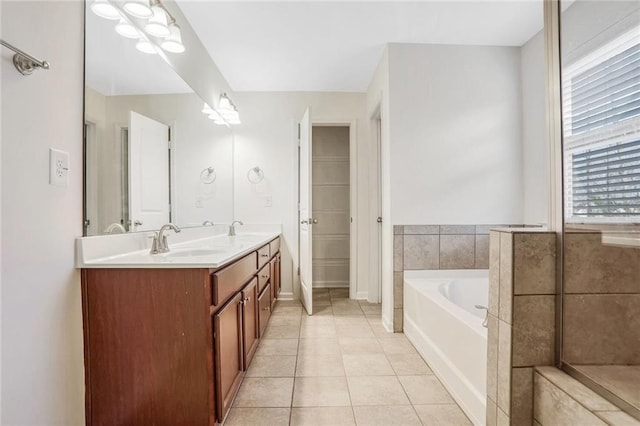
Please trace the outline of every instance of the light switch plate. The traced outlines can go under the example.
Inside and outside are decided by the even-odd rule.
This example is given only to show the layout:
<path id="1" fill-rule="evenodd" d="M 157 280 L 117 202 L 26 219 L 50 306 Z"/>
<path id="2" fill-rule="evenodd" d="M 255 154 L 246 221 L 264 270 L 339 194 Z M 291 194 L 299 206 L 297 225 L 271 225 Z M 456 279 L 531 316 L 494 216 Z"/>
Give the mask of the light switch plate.
<path id="1" fill-rule="evenodd" d="M 69 153 L 51 148 L 49 149 L 50 158 L 49 183 L 52 185 L 67 187 L 69 181 L 68 177 L 69 171 Z"/>
<path id="2" fill-rule="evenodd" d="M 267 207 L 272 207 L 272 196 L 265 196 L 264 199 L 264 206 Z"/>

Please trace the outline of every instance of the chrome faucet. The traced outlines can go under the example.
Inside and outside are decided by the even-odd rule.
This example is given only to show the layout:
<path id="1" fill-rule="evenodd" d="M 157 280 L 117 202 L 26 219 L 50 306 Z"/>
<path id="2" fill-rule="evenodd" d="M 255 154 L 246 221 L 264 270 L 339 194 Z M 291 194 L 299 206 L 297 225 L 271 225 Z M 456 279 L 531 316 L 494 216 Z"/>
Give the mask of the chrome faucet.
<path id="1" fill-rule="evenodd" d="M 163 234 L 169 229 L 171 229 L 178 234 L 181 231 L 179 227 L 171 223 L 166 223 L 168 224 L 163 225 L 158 232 L 154 234 L 150 254 L 154 254 L 165 253 L 169 251 L 167 236 Z"/>
<path id="2" fill-rule="evenodd" d="M 228 237 L 229 236 L 235 236 L 236 234 L 235 226 L 233 226 L 237 223 L 241 225 L 243 225 L 243 222 L 238 220 L 234 220 L 229 227 Z"/>
<path id="3" fill-rule="evenodd" d="M 214 223 L 213 222 L 209 220 L 205 220 L 202 224 L 202 226 L 208 226 L 206 225 L 213 226 L 214 226 Z"/>
<path id="4" fill-rule="evenodd" d="M 126 229 L 121 224 L 116 222 L 111 224 L 106 228 L 104 232 L 107 234 L 120 233 L 126 233 Z M 119 232 L 114 232 L 114 231 L 118 231 Z"/>
<path id="5" fill-rule="evenodd" d="M 482 324 L 483 327 L 488 328 L 488 321 L 489 311 L 487 307 L 482 305 L 475 305 L 473 306 L 477 309 L 481 309 L 485 310 L 485 317 Z"/>

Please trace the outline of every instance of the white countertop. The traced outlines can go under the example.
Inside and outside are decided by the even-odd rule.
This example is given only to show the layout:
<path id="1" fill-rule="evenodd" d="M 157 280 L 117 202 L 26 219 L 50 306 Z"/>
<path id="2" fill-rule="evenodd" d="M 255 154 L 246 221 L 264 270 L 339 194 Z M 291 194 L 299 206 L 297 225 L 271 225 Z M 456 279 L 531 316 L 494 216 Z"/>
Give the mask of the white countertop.
<path id="1" fill-rule="evenodd" d="M 149 254 L 154 232 L 144 232 L 76 238 L 76 268 L 218 268 L 246 254 L 259 248 L 281 234 L 281 225 L 254 225 L 236 226 L 237 236 L 227 236 L 228 225 L 218 225 L 205 227 L 185 228 L 179 233 L 167 232 L 169 252 L 160 254 Z"/>

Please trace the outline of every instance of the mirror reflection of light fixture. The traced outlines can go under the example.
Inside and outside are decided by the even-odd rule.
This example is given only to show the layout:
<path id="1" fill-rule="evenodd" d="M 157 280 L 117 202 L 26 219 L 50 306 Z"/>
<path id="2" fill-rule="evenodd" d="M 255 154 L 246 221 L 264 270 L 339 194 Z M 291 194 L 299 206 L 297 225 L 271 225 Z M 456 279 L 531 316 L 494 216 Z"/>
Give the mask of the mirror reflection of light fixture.
<path id="1" fill-rule="evenodd" d="M 182 42 L 181 34 L 179 26 L 175 22 L 171 22 L 169 25 L 170 34 L 164 40 L 161 44 L 161 48 L 168 52 L 175 53 L 181 53 L 185 51 L 185 48 Z"/>
<path id="2" fill-rule="evenodd" d="M 106 0 L 97 0 L 92 3 L 90 7 L 93 12 L 97 15 L 103 18 L 112 20 L 116 20 L 121 19 L 121 15 L 119 11 L 110 3 Z"/>
<path id="3" fill-rule="evenodd" d="M 142 52 L 148 54 L 157 54 L 157 52 L 154 46 L 147 40 L 143 38 L 140 38 L 136 44 L 136 49 L 137 49 Z"/>
<path id="4" fill-rule="evenodd" d="M 204 103 L 203 110 L 202 108 L 202 113 L 207 114 L 207 115 L 211 114 L 215 112 L 207 103 Z"/>
<path id="5" fill-rule="evenodd" d="M 153 36 L 160 37 L 168 37 L 171 33 L 169 29 L 167 21 L 168 21 L 166 13 L 162 7 L 158 5 L 152 6 L 153 15 L 145 26 L 144 31 Z"/>
<path id="6" fill-rule="evenodd" d="M 140 37 L 140 35 L 134 26 L 125 20 L 126 19 L 121 18 L 119 23 L 115 27 L 116 32 L 124 37 L 128 38 L 132 38 L 136 39 Z"/>
<path id="7" fill-rule="evenodd" d="M 229 98 L 226 93 L 220 95 L 218 111 L 226 123 L 231 124 L 241 124 L 239 113 L 237 108 Z"/>
<path id="8" fill-rule="evenodd" d="M 149 4 L 149 0 L 129 0 L 124 3 L 123 8 L 127 13 L 135 17 L 145 19 L 151 18 L 153 16 L 153 12 Z"/>

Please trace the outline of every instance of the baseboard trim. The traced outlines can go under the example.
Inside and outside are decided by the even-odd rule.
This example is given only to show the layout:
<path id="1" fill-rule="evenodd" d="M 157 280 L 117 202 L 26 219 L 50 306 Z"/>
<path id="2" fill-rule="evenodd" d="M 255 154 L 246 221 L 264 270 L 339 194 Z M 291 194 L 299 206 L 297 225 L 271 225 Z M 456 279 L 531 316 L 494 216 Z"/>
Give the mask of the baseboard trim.
<path id="1" fill-rule="evenodd" d="M 324 281 L 314 281 L 313 288 L 349 288 L 349 283 L 347 282 Z"/>
<path id="2" fill-rule="evenodd" d="M 367 300 L 368 298 L 368 291 L 359 291 L 358 293 L 357 291 L 356 298 L 358 300 Z"/>
<path id="3" fill-rule="evenodd" d="M 279 296 L 278 297 L 279 300 L 294 300 L 293 297 L 293 293 L 291 292 L 281 292 Z"/>

